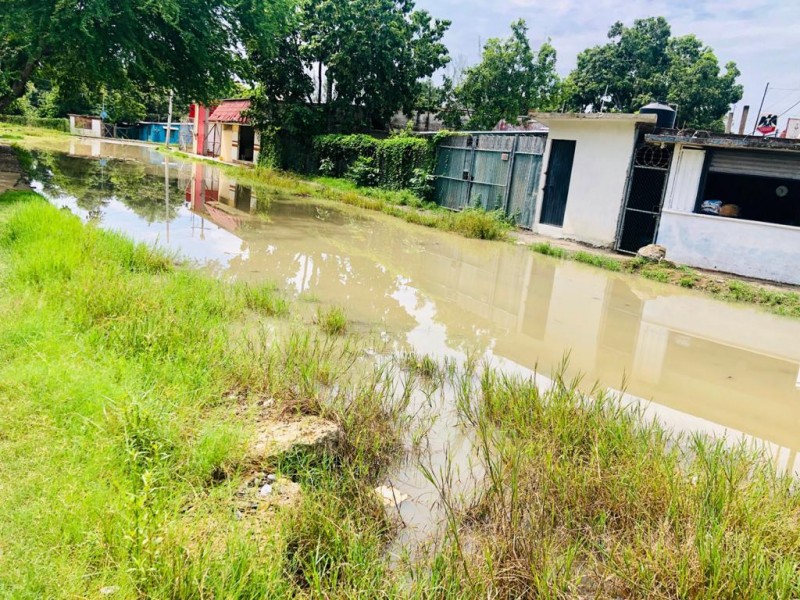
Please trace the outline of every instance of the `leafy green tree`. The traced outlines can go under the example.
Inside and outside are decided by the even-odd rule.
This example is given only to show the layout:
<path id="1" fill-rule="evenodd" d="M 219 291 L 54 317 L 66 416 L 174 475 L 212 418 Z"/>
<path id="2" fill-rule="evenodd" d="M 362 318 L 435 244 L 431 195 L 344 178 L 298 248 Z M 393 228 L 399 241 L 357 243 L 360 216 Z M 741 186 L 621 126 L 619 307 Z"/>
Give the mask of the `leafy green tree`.
<path id="1" fill-rule="evenodd" d="M 304 0 L 301 35 L 302 51 L 307 65 L 316 67 L 316 101 L 323 102 L 323 71 L 324 75 L 324 100 L 329 117 L 347 125 L 363 124 L 383 127 L 398 109 L 413 110 L 413 102 L 419 93 L 421 81 L 448 63 L 448 51 L 441 41 L 451 22 L 444 20 L 433 19 L 427 11 L 414 10 L 414 0 Z"/>
<path id="2" fill-rule="evenodd" d="M 262 36 L 269 36 L 274 15 L 273 5 L 286 6 L 271 0 L 160 0 L 154 3 L 129 0 L 0 0 L 0 113 L 25 93 L 28 82 L 35 76 L 45 77 L 62 90 L 71 90 L 85 85 L 93 89 L 102 86 L 123 94 L 172 89 L 196 100 L 210 100 L 223 93 L 247 60 L 239 51 L 241 44 L 239 34 L 256 23 Z"/>
<path id="3" fill-rule="evenodd" d="M 610 43 L 588 49 L 579 54 L 576 68 L 567 79 L 572 90 L 569 102 L 572 109 L 584 109 L 590 106 L 596 109 L 604 103 L 607 109 L 624 112 L 634 112 L 654 99 L 678 104 L 678 123 L 684 126 L 713 129 L 718 128 L 730 105 L 742 98 L 742 87 L 735 82 L 740 73 L 733 61 L 726 64 L 724 73 L 720 73 L 719 63 L 712 49 L 705 45 L 694 35 L 671 37 L 670 25 L 662 16 L 636 20 L 630 28 L 618 21 L 609 30 Z"/>
<path id="4" fill-rule="evenodd" d="M 488 40 L 483 50 L 481 63 L 466 70 L 464 81 L 454 94 L 462 107 L 471 114 L 467 127 L 473 129 L 492 129 L 502 118 L 516 123 L 517 117 L 527 114 L 530 109 L 550 109 L 558 97 L 559 79 L 555 70 L 556 60 L 556 51 L 549 42 L 543 43 L 537 52 L 532 49 L 527 36 L 528 28 L 524 20 L 520 19 L 511 25 L 511 36 L 505 39 L 495 38 Z M 457 107 L 450 110 L 457 112 Z"/>

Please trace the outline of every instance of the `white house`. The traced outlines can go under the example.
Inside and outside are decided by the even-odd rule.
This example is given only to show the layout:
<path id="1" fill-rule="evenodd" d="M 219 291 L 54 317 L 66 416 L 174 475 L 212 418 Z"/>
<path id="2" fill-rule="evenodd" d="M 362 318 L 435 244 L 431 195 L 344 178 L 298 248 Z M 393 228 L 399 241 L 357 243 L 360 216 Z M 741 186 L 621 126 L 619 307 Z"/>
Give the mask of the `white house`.
<path id="1" fill-rule="evenodd" d="M 101 118 L 97 116 L 93 116 L 69 114 L 70 133 L 81 136 L 98 138 L 102 137 L 102 122 Z"/>
<path id="2" fill-rule="evenodd" d="M 544 171 L 540 181 L 533 231 L 551 237 L 572 239 L 596 246 L 617 247 L 622 211 L 625 200 L 636 147 L 643 133 L 654 129 L 657 117 L 653 114 L 588 113 L 531 113 L 532 118 L 550 128 L 543 159 Z"/>
<path id="3" fill-rule="evenodd" d="M 650 144 L 674 148 L 669 177 L 658 229 L 657 243 L 665 247 L 668 260 L 692 266 L 792 284 L 800 284 L 800 140 L 760 138 L 728 135 L 711 135 L 705 132 L 658 132 L 645 137 Z"/>

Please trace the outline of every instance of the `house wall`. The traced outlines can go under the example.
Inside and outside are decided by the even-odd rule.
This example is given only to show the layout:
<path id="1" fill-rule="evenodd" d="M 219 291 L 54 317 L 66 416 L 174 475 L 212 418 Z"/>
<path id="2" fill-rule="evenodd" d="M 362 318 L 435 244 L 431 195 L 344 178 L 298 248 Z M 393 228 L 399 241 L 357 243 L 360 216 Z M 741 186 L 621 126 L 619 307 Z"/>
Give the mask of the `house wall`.
<path id="1" fill-rule="evenodd" d="M 665 258 L 676 263 L 737 274 L 762 279 L 800 285 L 800 271 L 797 267 L 800 263 L 800 228 L 796 227 L 669 210 L 663 210 L 657 242 L 668 250 Z"/>
<path id="2" fill-rule="evenodd" d="M 535 232 L 553 237 L 565 237 L 598 246 L 612 246 L 615 242 L 619 217 L 623 202 L 636 136 L 636 122 L 630 121 L 572 119 L 568 120 L 554 120 L 546 124 L 550 127 L 543 163 L 547 169 L 552 140 L 576 140 L 576 146 L 563 226 L 559 228 L 538 223 L 540 216 L 546 182 L 546 175 L 542 180 L 538 194 Z"/>
<path id="3" fill-rule="evenodd" d="M 221 124 L 221 145 L 219 158 L 224 161 L 229 162 L 236 160 L 238 157 L 238 126 L 229 124 Z"/>
<path id="4" fill-rule="evenodd" d="M 98 138 L 102 137 L 102 121 L 98 118 L 94 118 L 77 115 L 69 115 L 70 133 L 81 136 Z M 76 123 L 76 120 L 80 122 L 90 121 L 90 128 L 78 127 L 79 123 Z"/>
<path id="5" fill-rule="evenodd" d="M 702 149 L 687 148 L 679 144 L 676 148 L 656 242 L 666 248 L 666 259 L 676 263 L 773 281 L 800 285 L 800 227 L 789 226 L 693 213 L 702 179 L 705 153 Z"/>

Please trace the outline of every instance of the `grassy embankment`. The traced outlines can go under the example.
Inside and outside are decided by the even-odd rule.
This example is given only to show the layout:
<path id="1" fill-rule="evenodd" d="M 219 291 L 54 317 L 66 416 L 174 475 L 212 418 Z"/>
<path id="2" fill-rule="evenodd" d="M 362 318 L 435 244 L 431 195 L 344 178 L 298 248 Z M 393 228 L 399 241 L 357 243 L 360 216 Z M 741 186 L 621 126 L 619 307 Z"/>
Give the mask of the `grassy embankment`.
<path id="1" fill-rule="evenodd" d="M 639 258 L 623 258 L 594 253 L 587 251 L 570 251 L 545 242 L 531 245 L 530 248 L 535 252 L 557 258 L 577 261 L 610 271 L 630 273 L 649 279 L 690 289 L 698 289 L 720 300 L 758 305 L 773 313 L 800 318 L 800 293 L 748 282 L 731 277 L 722 277 L 700 272 L 685 266 L 677 266 L 667 261 L 657 262 Z"/>
<path id="2" fill-rule="evenodd" d="M 177 267 L 163 255 L 82 223 L 29 193 L 9 192 L 0 197 L 0 356 L 0 503 L 0 593 L 14 597 L 86 597 L 111 589 L 116 597 L 230 598 L 333 597 L 484 598 L 488 597 L 791 598 L 800 594 L 800 495 L 791 479 L 776 476 L 765 458 L 742 448 L 731 451 L 701 438 L 683 443 L 608 401 L 588 402 L 563 381 L 545 393 L 532 382 L 505 378 L 489 369 L 441 370 L 426 356 L 400 359 L 408 373 L 457 388 L 461 413 L 474 429 L 487 474 L 485 492 L 470 506 L 460 506 L 441 473 L 430 472 L 451 512 L 447 538 L 425 561 L 392 571 L 383 552 L 394 528 L 371 491 L 386 464 L 399 453 L 405 393 L 395 399 L 386 370 L 353 377 L 359 342 L 342 335 L 348 324 L 341 311 L 318 312 L 314 324 L 290 318 L 293 309 L 274 288 L 227 284 Z M 341 441 L 323 452 L 296 452 L 259 463 L 248 457 L 247 446 L 264 410 L 283 415 L 299 412 L 320 414 L 341 424 Z M 236 516 L 235 494 L 254 470 L 277 472 L 302 484 L 302 501 L 256 518 Z M 277 321 L 288 333 L 273 334 Z"/>
<path id="3" fill-rule="evenodd" d="M 329 595 L 370 588 L 391 589 L 381 551 L 393 527 L 371 490 L 389 458 L 397 454 L 402 430 L 402 398 L 395 401 L 385 371 L 367 369 L 359 378 L 354 371 L 359 352 L 356 342 L 340 335 L 346 325 L 338 312 L 322 314 L 331 337 L 310 323 L 291 318 L 293 307 L 272 287 L 227 284 L 175 266 L 167 257 L 113 234 L 91 227 L 29 192 L 9 192 L 0 196 L 0 409 L 0 504 L 0 597 L 96 597 L 104 587 L 118 590 L 114 597 L 287 597 L 302 593 Z M 320 453 L 297 453 L 260 462 L 250 457 L 249 443 L 265 415 L 318 414 L 339 424 L 343 432 L 335 447 Z M 260 518 L 237 518 L 236 493 L 255 470 L 290 476 L 304 488 L 299 506 L 280 507 Z M 271 325 L 278 320 L 288 332 L 276 336 Z"/>

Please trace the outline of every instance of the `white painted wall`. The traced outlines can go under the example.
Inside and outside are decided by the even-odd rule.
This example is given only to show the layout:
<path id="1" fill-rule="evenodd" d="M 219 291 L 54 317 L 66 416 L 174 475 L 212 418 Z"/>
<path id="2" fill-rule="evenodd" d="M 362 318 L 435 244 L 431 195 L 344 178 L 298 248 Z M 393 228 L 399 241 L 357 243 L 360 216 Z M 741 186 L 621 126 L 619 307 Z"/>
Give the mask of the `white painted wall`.
<path id="1" fill-rule="evenodd" d="M 696 267 L 732 273 L 767 280 L 800 285 L 800 228 L 788 226 L 677 211 L 667 209 L 662 212 L 657 241 L 667 249 L 666 258 L 671 261 Z"/>
<path id="2" fill-rule="evenodd" d="M 543 163 L 547 170 L 552 140 L 576 140 L 576 147 L 563 227 L 559 229 L 537 223 L 541 213 L 546 176 L 541 178 L 541 186 L 538 194 L 535 231 L 543 235 L 568 238 L 598 246 L 610 246 L 614 244 L 635 142 L 636 122 L 632 120 L 602 120 L 566 119 L 547 122 L 550 128 Z"/>
<path id="3" fill-rule="evenodd" d="M 80 115 L 69 115 L 70 133 L 81 136 L 98 138 L 102 137 L 102 121 L 98 118 L 91 118 L 91 128 L 80 128 L 76 127 L 76 116 Z"/>

